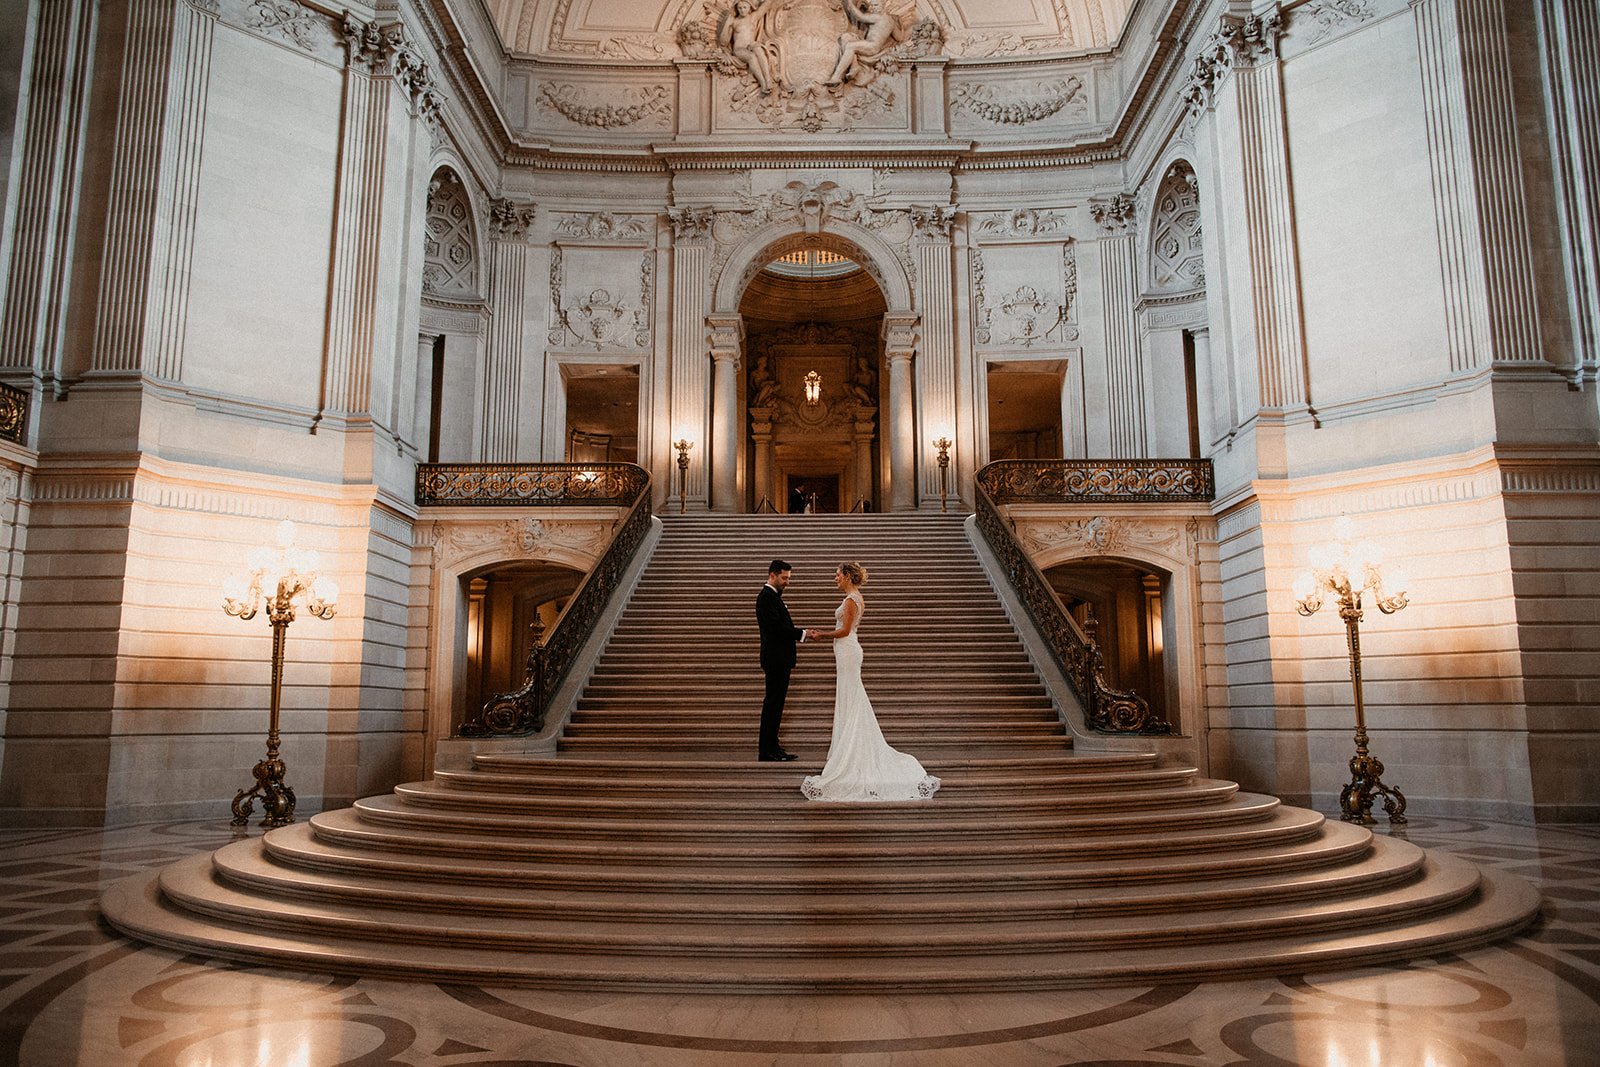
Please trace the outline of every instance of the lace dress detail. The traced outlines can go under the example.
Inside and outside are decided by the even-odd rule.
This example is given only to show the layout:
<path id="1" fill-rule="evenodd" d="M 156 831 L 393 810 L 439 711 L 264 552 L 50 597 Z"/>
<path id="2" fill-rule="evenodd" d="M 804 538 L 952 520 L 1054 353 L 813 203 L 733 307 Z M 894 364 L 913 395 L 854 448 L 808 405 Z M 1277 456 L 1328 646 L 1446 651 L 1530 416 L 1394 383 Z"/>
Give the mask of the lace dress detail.
<path id="1" fill-rule="evenodd" d="M 857 592 L 846 599 L 855 599 L 859 611 L 855 627 L 850 634 L 833 642 L 836 662 L 836 700 L 830 748 L 822 773 L 804 778 L 800 789 L 808 799 L 846 802 L 930 799 L 940 787 L 940 778 L 928 775 L 915 757 L 891 748 L 884 738 L 861 678 L 863 652 L 857 636 L 865 605 Z M 835 630 L 843 625 L 844 605 L 842 601 L 835 614 Z"/>

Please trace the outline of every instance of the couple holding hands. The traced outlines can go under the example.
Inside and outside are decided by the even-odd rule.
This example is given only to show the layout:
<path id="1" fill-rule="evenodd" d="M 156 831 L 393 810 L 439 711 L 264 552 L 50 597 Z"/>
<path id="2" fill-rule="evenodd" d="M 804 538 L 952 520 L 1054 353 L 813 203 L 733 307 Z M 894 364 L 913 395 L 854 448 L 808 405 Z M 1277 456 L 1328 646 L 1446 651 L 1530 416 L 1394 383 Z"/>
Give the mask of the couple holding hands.
<path id="1" fill-rule="evenodd" d="M 790 563 L 774 558 L 755 607 L 760 631 L 760 659 L 765 678 L 765 696 L 761 713 L 759 760 L 788 761 L 797 758 L 780 747 L 778 737 L 782 714 L 799 643 L 832 639 L 836 669 L 836 696 L 831 742 L 823 772 L 803 779 L 800 790 L 808 799 L 834 801 L 866 801 L 928 799 L 938 790 L 941 780 L 927 774 L 916 758 L 891 748 L 885 740 L 861 678 L 863 652 L 856 633 L 866 607 L 860 590 L 867 582 L 867 570 L 857 562 L 845 562 L 835 570 L 835 583 L 844 596 L 835 613 L 833 629 L 795 627 L 782 597 L 793 575 Z"/>

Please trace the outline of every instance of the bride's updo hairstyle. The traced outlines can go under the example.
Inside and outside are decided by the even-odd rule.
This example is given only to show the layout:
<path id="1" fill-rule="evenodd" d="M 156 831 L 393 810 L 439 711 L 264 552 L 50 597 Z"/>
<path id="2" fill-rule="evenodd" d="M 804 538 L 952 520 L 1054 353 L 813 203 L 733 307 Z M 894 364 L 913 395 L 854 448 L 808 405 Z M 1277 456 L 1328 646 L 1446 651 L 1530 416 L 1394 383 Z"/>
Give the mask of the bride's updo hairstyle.
<path id="1" fill-rule="evenodd" d="M 868 571 L 863 565 L 854 561 L 848 561 L 841 564 L 838 569 L 845 579 L 858 588 L 866 585 L 868 580 Z"/>

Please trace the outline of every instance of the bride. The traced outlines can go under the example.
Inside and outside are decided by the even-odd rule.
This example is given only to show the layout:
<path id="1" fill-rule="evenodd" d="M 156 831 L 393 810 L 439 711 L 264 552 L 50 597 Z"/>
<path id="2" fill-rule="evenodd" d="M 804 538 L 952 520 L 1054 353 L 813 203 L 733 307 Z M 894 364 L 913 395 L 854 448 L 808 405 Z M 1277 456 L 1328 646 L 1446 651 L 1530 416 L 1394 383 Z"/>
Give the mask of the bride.
<path id="1" fill-rule="evenodd" d="M 807 799 L 833 801 L 881 801 L 931 798 L 940 785 L 939 778 L 928 775 L 915 757 L 891 748 L 883 737 L 861 678 L 863 651 L 855 633 L 865 609 L 860 587 L 867 583 L 867 570 L 857 562 L 846 562 L 836 570 L 835 581 L 845 598 L 836 611 L 834 631 L 809 630 L 808 639 L 833 638 L 836 663 L 836 700 L 831 742 L 826 764 L 820 774 L 805 777 L 800 788 Z"/>

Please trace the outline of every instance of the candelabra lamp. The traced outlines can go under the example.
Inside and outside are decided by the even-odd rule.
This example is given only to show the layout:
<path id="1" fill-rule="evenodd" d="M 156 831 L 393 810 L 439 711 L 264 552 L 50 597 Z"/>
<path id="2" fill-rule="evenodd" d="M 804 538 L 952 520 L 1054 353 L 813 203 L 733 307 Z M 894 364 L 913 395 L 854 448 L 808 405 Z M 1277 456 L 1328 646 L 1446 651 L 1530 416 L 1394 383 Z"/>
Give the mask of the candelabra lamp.
<path id="1" fill-rule="evenodd" d="M 954 443 L 946 436 L 941 436 L 933 442 L 938 451 L 938 457 L 941 512 L 947 512 L 948 483 L 950 459 L 949 450 Z"/>
<path id="2" fill-rule="evenodd" d="M 680 515 L 686 511 L 686 501 L 687 479 L 689 464 L 688 452 L 694 444 L 685 438 L 681 438 L 672 446 L 678 451 L 677 460 L 680 509 Z"/>
<path id="3" fill-rule="evenodd" d="M 1309 617 L 1321 608 L 1325 595 L 1332 594 L 1346 628 L 1356 721 L 1355 752 L 1349 763 L 1352 778 L 1340 791 L 1341 820 L 1354 823 L 1372 824 L 1371 806 L 1380 796 L 1391 824 L 1405 824 L 1406 799 L 1400 789 L 1382 783 L 1383 763 L 1370 754 L 1364 714 L 1359 627 L 1363 615 L 1362 596 L 1368 592 L 1381 613 L 1390 614 L 1407 607 L 1406 580 L 1393 570 L 1384 578 L 1381 550 L 1371 542 L 1354 540 L 1353 525 L 1343 517 L 1335 525 L 1335 542 L 1312 552 L 1312 571 L 1301 575 L 1294 585 L 1298 613 Z"/>
<path id="4" fill-rule="evenodd" d="M 280 754 L 281 690 L 286 632 L 299 607 L 324 620 L 334 616 L 339 588 L 330 578 L 316 574 L 320 563 L 316 552 L 295 545 L 296 529 L 287 519 L 277 527 L 275 547 L 260 547 L 250 553 L 247 577 L 232 577 L 224 583 L 223 611 L 242 620 L 252 620 L 264 604 L 272 631 L 270 714 L 265 757 L 253 767 L 254 787 L 240 790 L 232 802 L 232 826 L 245 827 L 259 797 L 263 806 L 262 827 L 279 827 L 294 821 L 295 793 L 285 782 L 286 766 Z"/>

